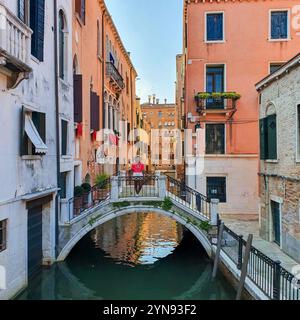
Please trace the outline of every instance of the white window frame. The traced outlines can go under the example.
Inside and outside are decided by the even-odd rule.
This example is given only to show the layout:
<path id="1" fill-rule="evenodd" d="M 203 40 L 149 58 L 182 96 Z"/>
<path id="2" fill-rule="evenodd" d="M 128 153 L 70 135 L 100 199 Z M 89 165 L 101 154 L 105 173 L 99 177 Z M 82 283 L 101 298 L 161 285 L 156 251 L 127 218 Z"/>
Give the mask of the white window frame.
<path id="1" fill-rule="evenodd" d="M 279 9 L 270 9 L 269 12 L 269 31 L 268 40 L 271 42 L 275 42 L 290 41 L 291 39 L 291 13 L 289 8 L 281 8 Z M 282 11 L 286 11 L 287 13 L 287 33 L 287 38 L 276 39 L 272 39 L 271 36 L 271 18 L 272 12 L 279 12 Z"/>
<path id="2" fill-rule="evenodd" d="M 206 11 L 204 15 L 205 23 L 204 21 L 205 26 L 204 31 L 204 42 L 207 43 L 225 43 L 226 41 L 226 30 L 225 25 L 226 27 L 225 18 L 225 11 Z M 211 14 L 222 14 L 223 16 L 223 39 L 221 40 L 207 40 L 207 16 Z"/>

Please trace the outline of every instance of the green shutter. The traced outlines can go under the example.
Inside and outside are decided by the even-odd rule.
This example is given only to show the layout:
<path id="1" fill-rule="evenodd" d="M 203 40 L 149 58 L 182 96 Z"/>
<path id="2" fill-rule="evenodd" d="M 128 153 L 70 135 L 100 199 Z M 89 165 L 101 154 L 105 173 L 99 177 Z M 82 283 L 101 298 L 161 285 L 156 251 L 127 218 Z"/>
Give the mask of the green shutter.
<path id="1" fill-rule="evenodd" d="M 267 146 L 268 146 L 267 141 L 267 128 L 266 126 L 267 122 L 267 118 L 262 118 L 264 119 L 260 119 L 260 159 L 263 160 L 267 159 L 267 151 L 268 153 Z"/>
<path id="2" fill-rule="evenodd" d="M 267 117 L 268 136 L 268 159 L 272 160 L 276 160 L 277 158 L 277 119 L 276 115 L 271 115 Z"/>

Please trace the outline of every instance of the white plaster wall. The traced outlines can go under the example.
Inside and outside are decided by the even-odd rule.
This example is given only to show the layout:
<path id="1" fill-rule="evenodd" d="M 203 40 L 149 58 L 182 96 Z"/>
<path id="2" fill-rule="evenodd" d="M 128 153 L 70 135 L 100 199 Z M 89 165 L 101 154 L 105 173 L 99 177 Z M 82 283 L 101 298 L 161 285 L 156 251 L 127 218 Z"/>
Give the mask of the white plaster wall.
<path id="1" fill-rule="evenodd" d="M 188 181 L 191 187 L 196 187 L 196 190 L 205 195 L 207 194 L 207 190 L 206 177 L 226 177 L 227 189 L 227 203 L 220 203 L 219 208 L 219 213 L 224 214 L 258 214 L 258 193 L 257 158 L 258 157 L 246 156 L 235 157 L 237 156 L 223 155 L 225 156 L 206 156 L 204 162 L 204 169 L 202 173 L 198 173 L 193 177 L 189 177 Z"/>
<path id="2" fill-rule="evenodd" d="M 0 254 L 0 263 L 7 269 L 7 290 L 0 292 L 0 299 L 10 298 L 27 285 L 27 216 L 26 203 L 21 200 L 22 195 L 29 194 L 42 190 L 57 187 L 56 174 L 56 149 L 55 94 L 54 41 L 54 12 L 53 1 L 45 1 L 45 25 L 44 62 L 39 62 L 33 56 L 30 64 L 33 70 L 28 80 L 24 80 L 15 90 L 6 90 L 6 77 L 0 73 L 0 117 L 2 128 L 0 139 L 0 220 L 8 219 L 8 238 L 7 249 Z M 46 142 L 48 149 L 47 155 L 40 157 L 20 157 L 20 116 L 22 105 L 34 110 L 46 113 Z M 72 70 L 72 34 L 71 29 L 72 1 L 58 1 L 64 6 L 69 25 L 68 80 L 64 87 L 60 83 L 60 114 L 66 117 L 70 122 L 69 148 L 70 154 L 67 160 L 67 169 L 71 170 L 70 179 L 72 178 L 74 148 L 73 143 L 73 103 Z M 54 200 L 43 209 L 43 235 L 44 263 L 52 262 L 54 258 L 55 234 L 55 209 Z M 11 1 L 5 0 L 4 2 L 16 15 L 17 11 L 17 1 Z M 72 197 L 73 186 L 67 194 Z"/>

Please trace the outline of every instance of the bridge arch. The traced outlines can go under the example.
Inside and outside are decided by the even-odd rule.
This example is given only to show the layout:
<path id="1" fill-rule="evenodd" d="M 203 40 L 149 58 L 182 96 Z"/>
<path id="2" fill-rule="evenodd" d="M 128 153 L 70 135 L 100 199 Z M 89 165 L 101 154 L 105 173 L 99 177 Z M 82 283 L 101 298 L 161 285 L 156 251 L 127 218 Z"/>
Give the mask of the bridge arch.
<path id="1" fill-rule="evenodd" d="M 101 225 L 105 223 L 118 217 L 132 213 L 150 213 L 152 212 L 169 217 L 173 219 L 179 223 L 184 226 L 196 237 L 203 247 L 210 258 L 212 255 L 212 249 L 211 244 L 205 233 L 199 228 L 188 222 L 182 217 L 177 214 L 172 212 L 166 211 L 160 208 L 155 208 L 151 206 L 135 206 L 134 205 L 121 209 L 113 209 L 109 212 L 105 214 L 100 216 L 91 224 L 86 225 L 70 239 L 67 243 L 62 249 L 57 259 L 58 263 L 64 261 L 68 256 L 72 250 L 80 240 L 90 232 Z"/>

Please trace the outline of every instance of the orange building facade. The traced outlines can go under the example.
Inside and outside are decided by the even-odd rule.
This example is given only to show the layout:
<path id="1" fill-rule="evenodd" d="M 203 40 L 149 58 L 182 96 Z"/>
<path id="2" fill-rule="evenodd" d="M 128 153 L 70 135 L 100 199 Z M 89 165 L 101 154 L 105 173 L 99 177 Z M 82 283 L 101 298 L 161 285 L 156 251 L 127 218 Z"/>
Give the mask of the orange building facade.
<path id="1" fill-rule="evenodd" d="M 99 164 L 97 160 L 97 151 L 102 142 L 104 135 L 100 133 L 102 129 L 109 129 L 117 135 L 125 136 L 134 125 L 134 115 L 136 94 L 135 82 L 137 73 L 130 59 L 130 55 L 126 50 L 119 35 L 118 31 L 103 0 L 92 1 L 78 0 L 73 0 L 73 56 L 74 84 L 74 110 L 76 137 L 75 145 L 77 162 L 77 171 L 75 167 L 75 184 L 80 184 L 82 180 L 93 184 L 95 177 L 99 174 L 104 173 L 111 174 L 120 169 L 117 159 L 117 165 L 107 165 Z M 119 125 L 120 121 L 128 122 L 123 126 Z"/>
<path id="2" fill-rule="evenodd" d="M 186 127 L 193 130 L 193 153 L 196 153 L 196 132 L 200 132 L 199 136 L 204 150 L 204 164 L 196 162 L 189 168 L 186 180 L 190 186 L 211 197 L 220 199 L 220 212 L 224 214 L 258 214 L 258 179 L 259 127 L 258 123 L 259 113 L 259 98 L 255 89 L 255 83 L 287 61 L 299 51 L 300 38 L 293 26 L 293 14 L 297 1 L 292 0 L 264 1 L 204 1 L 184 1 L 184 74 L 185 78 L 184 93 Z"/>

